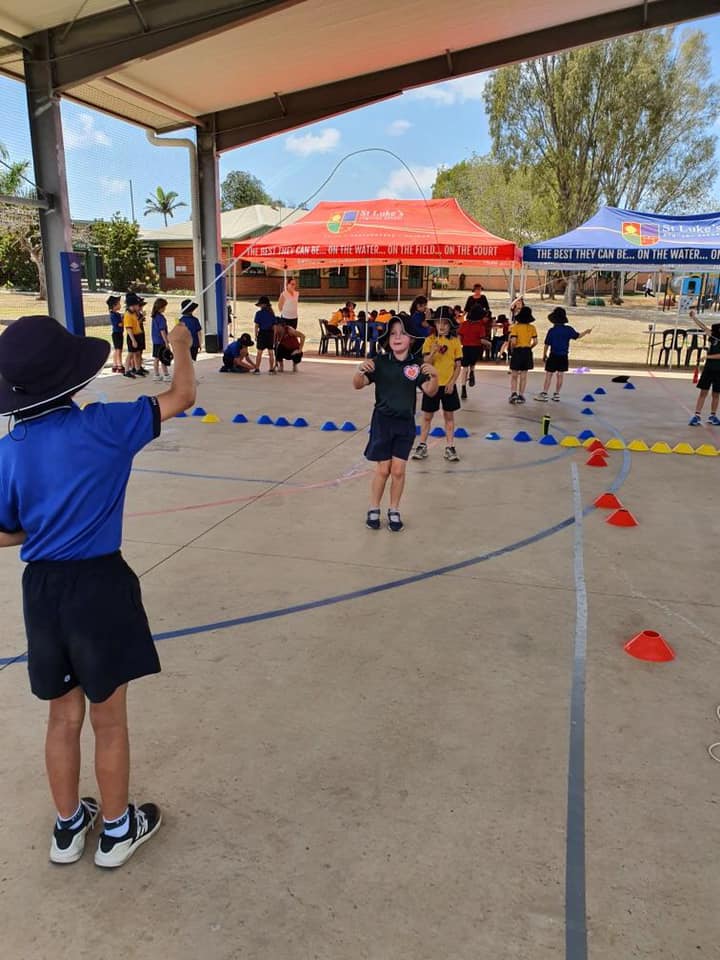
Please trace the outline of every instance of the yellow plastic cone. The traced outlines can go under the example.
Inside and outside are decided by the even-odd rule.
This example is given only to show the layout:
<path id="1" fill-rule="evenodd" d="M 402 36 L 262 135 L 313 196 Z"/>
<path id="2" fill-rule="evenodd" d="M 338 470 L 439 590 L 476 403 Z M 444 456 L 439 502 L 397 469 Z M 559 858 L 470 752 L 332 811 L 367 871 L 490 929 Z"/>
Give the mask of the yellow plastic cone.
<path id="1" fill-rule="evenodd" d="M 689 443 L 685 442 L 679 442 L 672 450 L 672 452 L 677 454 L 690 455 L 695 453 L 694 449 Z"/>
<path id="2" fill-rule="evenodd" d="M 648 445 L 642 440 L 636 439 L 627 444 L 627 449 L 636 452 L 647 452 L 649 449 Z"/>
<path id="3" fill-rule="evenodd" d="M 219 416 L 213 413 L 209 413 L 201 418 L 201 422 L 206 423 L 217 423 L 221 422 Z"/>
<path id="4" fill-rule="evenodd" d="M 617 450 L 625 450 L 625 444 L 623 440 L 619 438 L 612 438 L 605 443 L 606 449 Z"/>
<path id="5" fill-rule="evenodd" d="M 560 445 L 564 447 L 581 447 L 581 442 L 574 436 L 569 435 L 560 440 Z"/>
<path id="6" fill-rule="evenodd" d="M 696 454 L 703 456 L 715 457 L 719 455 L 718 451 L 713 445 L 707 444 L 701 444 L 695 451 Z"/>
<path id="7" fill-rule="evenodd" d="M 651 452 L 659 454 L 668 454 L 672 453 L 671 447 L 665 442 L 657 442 L 650 447 Z"/>

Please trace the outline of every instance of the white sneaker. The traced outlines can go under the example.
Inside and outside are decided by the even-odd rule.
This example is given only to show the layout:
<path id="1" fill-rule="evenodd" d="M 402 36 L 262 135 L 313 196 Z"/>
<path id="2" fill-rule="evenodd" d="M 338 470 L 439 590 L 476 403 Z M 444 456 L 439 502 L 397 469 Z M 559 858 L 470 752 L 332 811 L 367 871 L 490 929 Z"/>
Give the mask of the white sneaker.
<path id="1" fill-rule="evenodd" d="M 84 797 L 81 801 L 83 812 L 82 825 L 74 830 L 60 829 L 56 823 L 53 833 L 50 851 L 50 860 L 57 864 L 67 864 L 76 862 L 82 856 L 85 846 L 86 834 L 92 830 L 98 815 L 99 805 L 93 797 Z"/>
<path id="2" fill-rule="evenodd" d="M 548 395 L 544 390 L 534 397 L 535 401 L 546 402 L 550 399 Z"/>
<path id="3" fill-rule="evenodd" d="M 124 837 L 116 838 L 108 836 L 103 832 L 100 836 L 94 862 L 97 866 L 105 868 L 114 868 L 122 865 L 132 856 L 136 849 L 148 840 L 159 827 L 162 821 L 162 815 L 158 806 L 152 803 L 146 803 L 136 808 L 130 803 L 129 808 L 129 827 L 128 834 Z"/>
<path id="4" fill-rule="evenodd" d="M 169 374 L 162 376 L 162 380 L 165 382 L 172 382 L 172 376 Z"/>
<path id="5" fill-rule="evenodd" d="M 162 382 L 163 379 L 162 376 L 158 375 L 153 375 L 153 381 L 156 382 Z"/>

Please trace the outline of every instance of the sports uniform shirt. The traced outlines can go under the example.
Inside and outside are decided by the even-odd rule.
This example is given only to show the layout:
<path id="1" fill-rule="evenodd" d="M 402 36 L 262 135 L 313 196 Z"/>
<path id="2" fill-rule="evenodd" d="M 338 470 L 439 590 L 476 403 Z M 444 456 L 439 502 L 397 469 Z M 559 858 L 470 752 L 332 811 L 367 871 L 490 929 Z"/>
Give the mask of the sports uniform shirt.
<path id="1" fill-rule="evenodd" d="M 119 313 L 115 311 L 110 311 L 109 316 L 112 333 L 122 333 L 124 323 L 123 316 Z"/>
<path id="2" fill-rule="evenodd" d="M 277 321 L 277 319 L 272 311 L 267 308 L 260 308 L 255 315 L 254 322 L 260 331 L 270 331 Z"/>
<path id="3" fill-rule="evenodd" d="M 458 330 L 458 334 L 463 346 L 472 347 L 477 347 L 482 346 L 482 340 L 486 339 L 484 323 L 477 321 L 465 321 L 460 326 Z"/>
<path id="4" fill-rule="evenodd" d="M 30 410 L 27 418 L 14 426 L 12 435 L 0 439 L 0 529 L 10 532 L 24 530 L 27 536 L 19 554 L 24 561 L 87 559 L 116 552 L 120 548 L 125 494 L 134 455 L 160 434 L 160 410 L 156 397 L 142 397 L 131 403 L 90 404 L 82 410 L 70 400 L 67 405 L 33 418 Z"/>
<path id="5" fill-rule="evenodd" d="M 537 332 L 534 324 L 522 324 L 514 323 L 510 329 L 510 338 L 515 337 L 516 341 L 514 345 L 517 347 L 531 347 L 532 337 L 537 337 Z"/>
<path id="6" fill-rule="evenodd" d="M 142 324 L 137 314 L 126 312 L 123 321 L 123 325 L 124 329 L 135 336 L 139 335 L 142 331 Z"/>
<path id="7" fill-rule="evenodd" d="M 410 354 L 402 361 L 396 359 L 393 354 L 382 354 L 375 358 L 375 368 L 373 372 L 364 374 L 368 381 L 375 384 L 375 409 L 386 416 L 410 420 L 414 417 L 416 406 L 416 395 L 418 388 L 431 377 L 421 372 L 420 365 Z"/>
<path id="8" fill-rule="evenodd" d="M 167 322 L 165 316 L 160 313 L 153 315 L 151 322 L 151 336 L 153 345 L 163 345 L 165 341 L 162 339 L 161 331 L 164 331 L 167 335 Z"/>
<path id="9" fill-rule="evenodd" d="M 181 315 L 180 320 L 187 328 L 192 335 L 192 347 L 200 347 L 200 342 L 199 335 L 201 328 L 200 321 L 195 317 L 189 314 Z"/>
<path id="10" fill-rule="evenodd" d="M 550 347 L 550 353 L 555 356 L 568 356 L 569 352 L 569 345 L 571 341 L 579 338 L 579 333 L 571 326 L 564 324 L 554 324 L 547 332 L 544 343 Z"/>
<path id="11" fill-rule="evenodd" d="M 423 348 L 423 357 L 428 357 L 428 361 L 437 369 L 439 386 L 444 386 L 452 379 L 456 362 L 462 360 L 462 345 L 457 337 L 449 337 L 432 334 L 425 341 Z M 429 356 L 437 345 L 437 350 L 431 360 Z"/>

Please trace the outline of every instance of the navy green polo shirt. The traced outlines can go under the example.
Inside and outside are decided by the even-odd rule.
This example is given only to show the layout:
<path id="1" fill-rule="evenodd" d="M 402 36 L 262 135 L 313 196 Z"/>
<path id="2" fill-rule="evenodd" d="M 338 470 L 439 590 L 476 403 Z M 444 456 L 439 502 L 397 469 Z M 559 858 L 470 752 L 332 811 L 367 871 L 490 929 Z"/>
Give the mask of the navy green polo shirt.
<path id="1" fill-rule="evenodd" d="M 375 367 L 374 372 L 364 374 L 369 382 L 375 384 L 375 409 L 384 415 L 397 418 L 410 419 L 414 418 L 416 407 L 416 395 L 418 388 L 431 377 L 421 372 L 421 365 L 410 353 L 404 361 L 397 360 L 392 353 L 378 355 L 374 361 Z"/>
<path id="2" fill-rule="evenodd" d="M 14 426 L 11 435 L 0 439 L 0 528 L 7 532 L 24 530 L 27 536 L 20 553 L 23 561 L 88 559 L 120 550 L 125 494 L 134 456 L 160 433 L 160 410 L 156 397 L 141 397 L 136 402 L 87 405 L 83 410 L 70 401 L 66 405 L 33 418 L 32 414 Z"/>

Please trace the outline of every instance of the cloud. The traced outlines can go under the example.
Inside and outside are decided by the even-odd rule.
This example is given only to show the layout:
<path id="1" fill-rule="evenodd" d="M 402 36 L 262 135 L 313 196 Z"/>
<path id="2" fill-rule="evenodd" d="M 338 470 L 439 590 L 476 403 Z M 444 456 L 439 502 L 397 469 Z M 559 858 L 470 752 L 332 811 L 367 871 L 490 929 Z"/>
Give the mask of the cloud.
<path id="1" fill-rule="evenodd" d="M 386 134 L 390 136 L 394 136 L 398 137 L 403 135 L 414 125 L 410 122 L 403 119 L 398 119 L 389 124 L 386 128 Z"/>
<path id="2" fill-rule="evenodd" d="M 63 132 L 64 146 L 69 150 L 86 148 L 94 145 L 103 146 L 111 146 L 111 139 L 104 131 L 95 128 L 95 119 L 90 113 L 80 113 L 77 118 L 77 122 L 66 126 Z"/>
<path id="3" fill-rule="evenodd" d="M 129 189 L 129 181 L 126 179 L 112 178 L 103 176 L 98 179 L 103 192 L 112 195 L 118 195 Z"/>
<path id="4" fill-rule="evenodd" d="M 477 74 L 468 76 L 461 77 L 413 90 L 407 95 L 414 99 L 430 100 L 440 105 L 451 105 L 471 101 L 482 101 L 487 74 Z"/>
<path id="5" fill-rule="evenodd" d="M 418 189 L 418 184 L 427 198 L 430 196 L 438 171 L 437 166 L 416 166 L 409 169 L 402 167 L 391 171 L 385 184 L 378 192 L 377 196 L 399 199 L 422 199 L 421 195 Z"/>
<path id="6" fill-rule="evenodd" d="M 334 150 L 340 142 L 341 136 L 340 131 L 334 128 L 326 128 L 317 134 L 309 133 L 301 135 L 290 135 L 285 142 L 285 150 L 300 156 L 308 156 L 314 154 L 328 153 Z"/>

